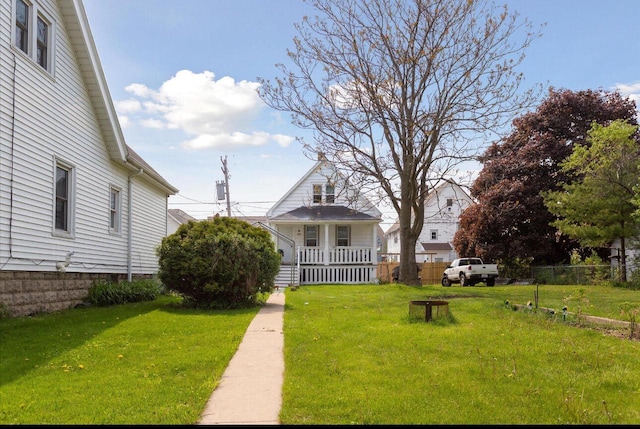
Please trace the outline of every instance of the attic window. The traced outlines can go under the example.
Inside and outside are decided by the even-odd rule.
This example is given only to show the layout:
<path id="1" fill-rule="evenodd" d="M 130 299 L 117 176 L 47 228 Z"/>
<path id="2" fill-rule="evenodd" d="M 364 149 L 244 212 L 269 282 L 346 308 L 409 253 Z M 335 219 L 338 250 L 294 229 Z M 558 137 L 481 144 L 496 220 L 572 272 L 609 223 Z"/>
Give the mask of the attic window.
<path id="1" fill-rule="evenodd" d="M 15 27 L 13 37 L 13 45 L 23 53 L 49 73 L 53 73 L 53 57 L 54 25 L 45 12 L 36 2 L 30 2 L 23 0 L 15 0 L 14 17 Z"/>
<path id="2" fill-rule="evenodd" d="M 335 202 L 335 188 L 333 184 L 329 183 L 327 183 L 325 187 L 325 201 L 327 204 L 331 204 Z"/>
<path id="3" fill-rule="evenodd" d="M 49 25 L 39 16 L 37 20 L 37 57 L 36 59 L 38 64 L 46 70 L 48 69 L 48 55 L 49 33 Z"/>
<path id="4" fill-rule="evenodd" d="M 322 185 L 314 184 L 313 187 L 313 203 L 316 204 L 320 204 L 322 201 Z"/>
<path id="5" fill-rule="evenodd" d="M 28 54 L 28 47 L 29 31 L 28 27 L 29 15 L 29 6 L 25 2 L 21 0 L 16 0 L 16 15 L 15 22 L 16 26 L 15 31 L 15 45 L 22 51 L 26 54 Z"/>

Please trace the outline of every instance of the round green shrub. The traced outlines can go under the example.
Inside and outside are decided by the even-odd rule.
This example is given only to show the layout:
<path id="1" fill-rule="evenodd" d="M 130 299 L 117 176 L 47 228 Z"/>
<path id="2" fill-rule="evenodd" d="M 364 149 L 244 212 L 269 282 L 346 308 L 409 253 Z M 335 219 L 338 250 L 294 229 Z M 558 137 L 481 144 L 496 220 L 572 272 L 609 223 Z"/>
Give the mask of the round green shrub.
<path id="1" fill-rule="evenodd" d="M 168 290 L 178 293 L 198 307 L 229 308 L 256 305 L 259 293 L 271 292 L 279 269 L 280 259 L 270 235 L 267 231 L 241 220 L 225 217 L 217 217 L 212 220 L 200 221 L 191 221 L 180 226 L 176 232 L 164 238 L 157 250 L 159 258 L 159 277 Z"/>

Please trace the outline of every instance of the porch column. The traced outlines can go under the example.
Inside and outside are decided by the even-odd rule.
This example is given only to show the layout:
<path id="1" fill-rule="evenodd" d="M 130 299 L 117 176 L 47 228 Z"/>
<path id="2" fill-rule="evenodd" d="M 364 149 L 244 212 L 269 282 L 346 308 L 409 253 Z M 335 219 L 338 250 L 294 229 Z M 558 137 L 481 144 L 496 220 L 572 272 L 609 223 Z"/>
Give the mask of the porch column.
<path id="1" fill-rule="evenodd" d="M 328 265 L 330 264 L 329 257 L 329 224 L 324 224 L 324 265 Z"/>
<path id="2" fill-rule="evenodd" d="M 377 224 L 373 224 L 372 229 L 373 227 L 373 231 L 372 235 L 373 237 L 372 250 L 372 259 L 371 263 L 378 265 L 377 264 Z"/>

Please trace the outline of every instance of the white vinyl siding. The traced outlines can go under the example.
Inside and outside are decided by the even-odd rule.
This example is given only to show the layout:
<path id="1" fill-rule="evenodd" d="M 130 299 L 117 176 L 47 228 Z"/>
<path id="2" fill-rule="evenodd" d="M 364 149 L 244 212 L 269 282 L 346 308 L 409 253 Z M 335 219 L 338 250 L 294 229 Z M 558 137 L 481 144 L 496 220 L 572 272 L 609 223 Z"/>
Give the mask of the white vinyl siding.
<path id="1" fill-rule="evenodd" d="M 331 178 L 336 175 L 328 165 L 321 164 L 316 168 L 314 168 L 304 177 L 275 205 L 269 210 L 268 217 L 275 217 L 282 214 L 303 206 L 310 206 L 314 204 L 313 191 L 313 185 L 318 185 L 325 189 L 330 177 Z M 344 205 L 375 217 L 381 216 L 381 214 L 375 206 L 361 195 L 358 199 L 354 199 L 354 192 L 341 188 L 341 183 L 334 183 L 334 205 Z"/>
<path id="2" fill-rule="evenodd" d="M 55 261 L 63 260 L 67 252 L 74 251 L 73 271 L 92 272 L 127 273 L 128 236 L 132 238 L 132 273 L 157 273 L 157 258 L 155 249 L 166 232 L 167 194 L 154 183 L 148 182 L 144 175 L 128 178 L 135 173 L 113 160 L 104 139 L 109 134 L 102 130 L 95 113 L 102 100 L 98 97 L 92 99 L 88 89 L 98 82 L 87 78 L 81 72 L 78 61 L 87 61 L 86 56 L 73 50 L 57 1 L 37 0 L 36 5 L 57 28 L 52 33 L 50 48 L 55 48 L 55 80 L 30 57 L 20 54 L 15 46 L 0 46 L 0 260 L 5 261 L 4 270 L 55 271 Z M 53 180 L 56 159 L 74 168 L 73 239 L 54 233 L 54 189 Z M 113 234 L 109 227 L 107 190 L 111 187 L 121 190 L 120 234 Z M 15 30 L 13 13 L 4 13 L 14 9 L 15 0 L 1 0 L 0 29 L 7 36 Z M 133 216 L 129 232 L 129 179 L 131 181 Z M 70 8 L 73 4 L 65 1 L 65 7 Z"/>

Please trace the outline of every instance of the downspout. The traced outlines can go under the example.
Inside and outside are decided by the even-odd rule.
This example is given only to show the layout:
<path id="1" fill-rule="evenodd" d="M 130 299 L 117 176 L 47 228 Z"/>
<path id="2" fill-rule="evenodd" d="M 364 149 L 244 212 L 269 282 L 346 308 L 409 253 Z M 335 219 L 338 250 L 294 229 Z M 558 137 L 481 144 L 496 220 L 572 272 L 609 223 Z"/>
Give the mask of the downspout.
<path id="1" fill-rule="evenodd" d="M 140 168 L 137 172 L 128 175 L 128 187 L 127 191 L 128 195 L 128 221 L 127 244 L 127 281 L 130 282 L 132 281 L 132 216 L 133 211 L 132 207 L 133 203 L 132 192 L 132 179 L 137 176 L 143 173 L 144 169 Z"/>

